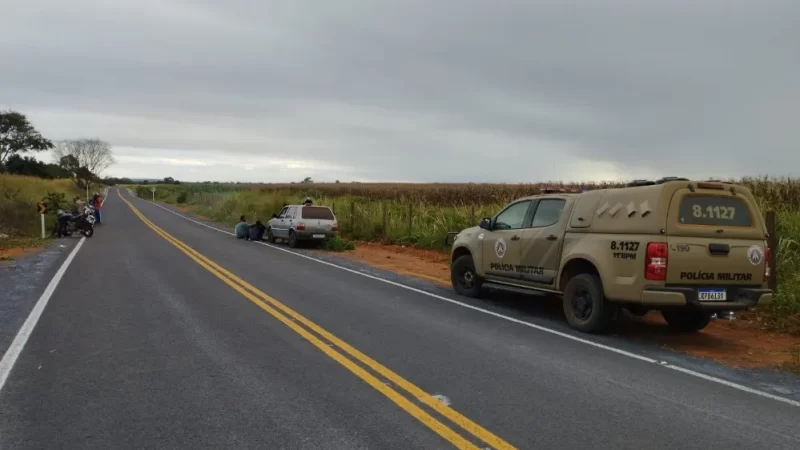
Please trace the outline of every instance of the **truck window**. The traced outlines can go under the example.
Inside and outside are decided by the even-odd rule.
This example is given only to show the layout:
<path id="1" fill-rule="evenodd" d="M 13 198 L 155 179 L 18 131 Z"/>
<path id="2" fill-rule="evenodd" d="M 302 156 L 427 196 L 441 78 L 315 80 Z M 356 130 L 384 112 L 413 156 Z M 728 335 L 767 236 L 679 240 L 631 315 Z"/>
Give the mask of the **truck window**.
<path id="1" fill-rule="evenodd" d="M 532 228 L 545 227 L 558 223 L 566 203 L 565 199 L 544 199 L 539 201 L 539 205 L 536 209 L 533 219 Z"/>
<path id="2" fill-rule="evenodd" d="M 704 195 L 688 195 L 681 200 L 679 223 L 687 225 L 725 226 L 742 227 L 752 227 L 752 216 L 746 203 L 741 198 Z"/>
<path id="3" fill-rule="evenodd" d="M 494 228 L 499 230 L 518 229 L 522 228 L 527 211 L 531 202 L 526 200 L 511 205 L 498 215 L 495 221 Z"/>
<path id="4" fill-rule="evenodd" d="M 325 207 L 313 206 L 306 206 L 301 208 L 301 214 L 303 219 L 330 220 L 334 220 L 334 216 L 332 212 L 329 208 Z"/>

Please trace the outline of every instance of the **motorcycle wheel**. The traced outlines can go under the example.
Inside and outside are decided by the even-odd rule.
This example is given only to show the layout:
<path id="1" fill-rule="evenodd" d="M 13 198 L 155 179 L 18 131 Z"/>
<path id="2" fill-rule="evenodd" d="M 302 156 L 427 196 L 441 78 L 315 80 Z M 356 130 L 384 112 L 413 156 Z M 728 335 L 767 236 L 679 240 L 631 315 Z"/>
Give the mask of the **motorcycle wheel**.
<path id="1" fill-rule="evenodd" d="M 93 235 L 94 231 L 93 226 L 92 228 L 84 229 L 81 231 L 84 236 L 88 238 L 91 238 Z"/>

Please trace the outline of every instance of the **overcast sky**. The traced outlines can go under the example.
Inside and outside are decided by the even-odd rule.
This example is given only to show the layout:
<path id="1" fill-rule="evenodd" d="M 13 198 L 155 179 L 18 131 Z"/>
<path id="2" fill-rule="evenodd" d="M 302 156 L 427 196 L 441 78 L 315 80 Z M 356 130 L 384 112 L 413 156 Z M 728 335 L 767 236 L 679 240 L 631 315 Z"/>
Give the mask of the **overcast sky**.
<path id="1" fill-rule="evenodd" d="M 106 174 L 135 177 L 173 177 L 184 180 L 294 181 L 310 176 L 316 180 L 469 181 L 614 180 L 670 175 L 709 177 L 752 175 L 800 175 L 800 0 L 614 0 L 554 1 L 420 0 L 253 1 L 237 0 L 0 0 L 0 107 L 23 111 L 50 140 L 97 136 L 113 144 L 118 161 Z"/>

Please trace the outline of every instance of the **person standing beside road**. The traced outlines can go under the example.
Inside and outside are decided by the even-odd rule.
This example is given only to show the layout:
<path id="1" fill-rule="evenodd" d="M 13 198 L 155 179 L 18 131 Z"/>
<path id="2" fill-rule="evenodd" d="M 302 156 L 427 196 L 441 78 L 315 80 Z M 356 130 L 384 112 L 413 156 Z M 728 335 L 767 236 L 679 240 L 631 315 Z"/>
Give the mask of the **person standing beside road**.
<path id="1" fill-rule="evenodd" d="M 92 205 L 95 209 L 95 217 L 97 225 L 101 225 L 101 206 L 103 202 L 103 197 L 99 193 L 95 192 L 92 203 Z"/>

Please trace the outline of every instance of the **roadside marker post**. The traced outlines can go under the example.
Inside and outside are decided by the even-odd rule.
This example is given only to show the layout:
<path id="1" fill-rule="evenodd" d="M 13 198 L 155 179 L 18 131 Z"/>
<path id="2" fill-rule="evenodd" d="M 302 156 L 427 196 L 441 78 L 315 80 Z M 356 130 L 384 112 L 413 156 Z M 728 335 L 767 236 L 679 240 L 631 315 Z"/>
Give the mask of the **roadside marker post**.
<path id="1" fill-rule="evenodd" d="M 39 202 L 37 206 L 38 206 L 38 212 L 40 216 L 41 220 L 41 236 L 43 240 L 46 236 L 45 215 L 46 210 L 46 206 L 43 202 Z"/>
<path id="2" fill-rule="evenodd" d="M 153 204 L 154 202 L 154 195 L 156 191 L 156 188 L 154 187 L 152 187 L 151 190 L 153 198 L 152 199 Z"/>

